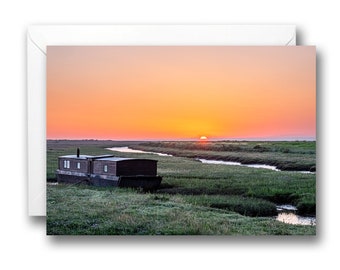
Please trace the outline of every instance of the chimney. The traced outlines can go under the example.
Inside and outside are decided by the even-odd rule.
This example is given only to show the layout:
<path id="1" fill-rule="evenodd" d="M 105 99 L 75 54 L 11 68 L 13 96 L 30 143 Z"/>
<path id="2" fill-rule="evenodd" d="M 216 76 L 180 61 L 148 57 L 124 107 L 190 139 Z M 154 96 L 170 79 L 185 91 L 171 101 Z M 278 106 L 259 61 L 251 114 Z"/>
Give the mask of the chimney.
<path id="1" fill-rule="evenodd" d="M 80 150 L 81 149 L 77 148 L 77 158 L 79 158 L 80 154 Z"/>

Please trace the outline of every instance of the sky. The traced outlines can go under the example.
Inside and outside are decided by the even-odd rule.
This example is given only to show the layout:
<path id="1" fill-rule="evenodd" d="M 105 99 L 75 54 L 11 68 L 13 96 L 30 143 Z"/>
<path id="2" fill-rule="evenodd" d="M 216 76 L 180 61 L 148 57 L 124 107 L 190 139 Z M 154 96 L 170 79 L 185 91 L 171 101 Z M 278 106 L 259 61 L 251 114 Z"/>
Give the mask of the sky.
<path id="1" fill-rule="evenodd" d="M 316 139 L 316 54 L 314 46 L 269 46 L 265 47 L 217 46 L 47 46 L 47 64 L 46 131 L 47 139 L 101 139 L 124 140 L 190 140 L 205 136 L 209 139 L 268 139 L 273 140 Z"/>

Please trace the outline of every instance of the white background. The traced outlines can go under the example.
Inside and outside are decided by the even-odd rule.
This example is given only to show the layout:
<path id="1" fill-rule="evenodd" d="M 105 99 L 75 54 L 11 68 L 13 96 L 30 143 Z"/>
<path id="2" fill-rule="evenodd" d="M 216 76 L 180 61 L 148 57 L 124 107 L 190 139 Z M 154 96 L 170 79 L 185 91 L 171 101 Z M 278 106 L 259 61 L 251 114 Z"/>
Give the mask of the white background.
<path id="1" fill-rule="evenodd" d="M 81 1 L 61 0 L 57 1 L 37 0 L 23 1 L 14 0 L 0 2 L 0 55 L 1 167 L 0 205 L 1 209 L 0 232 L 0 269 L 7 269 L 68 269 L 73 268 L 92 269 L 121 268 L 128 269 L 139 268 L 152 269 L 197 268 L 201 269 L 224 268 L 244 269 L 248 268 L 277 269 L 318 269 L 325 267 L 337 268 L 340 264 L 337 259 L 340 225 L 338 212 L 340 180 L 337 176 L 337 153 L 339 149 L 339 117 L 338 104 L 340 87 L 339 82 L 340 73 L 339 62 L 340 40 L 339 36 L 340 14 L 335 1 L 300 1 L 296 0 L 274 1 L 220 1 L 180 0 L 162 1 L 158 0 L 140 1 L 125 0 L 121 1 Z M 318 130 L 317 134 L 318 168 L 318 237 L 173 237 L 161 238 L 139 237 L 49 237 L 45 235 L 45 218 L 29 218 L 27 214 L 27 197 L 26 90 L 26 26 L 34 24 L 155 24 L 297 24 L 297 43 L 301 45 L 317 45 L 317 92 Z"/>

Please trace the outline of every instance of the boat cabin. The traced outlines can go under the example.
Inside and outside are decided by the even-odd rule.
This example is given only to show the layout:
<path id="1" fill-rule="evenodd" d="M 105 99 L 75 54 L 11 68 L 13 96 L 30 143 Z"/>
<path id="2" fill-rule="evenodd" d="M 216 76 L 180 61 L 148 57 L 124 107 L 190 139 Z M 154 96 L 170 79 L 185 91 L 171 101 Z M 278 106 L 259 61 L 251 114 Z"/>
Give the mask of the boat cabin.
<path id="1" fill-rule="evenodd" d="M 126 158 L 116 157 L 112 155 L 91 156 L 89 155 L 80 155 L 78 150 L 76 155 L 67 155 L 58 157 L 58 168 L 56 172 L 57 180 L 62 183 L 81 183 L 99 186 L 139 187 L 149 189 L 155 189 L 160 185 L 162 178 L 157 175 L 157 160 L 145 159 Z"/>

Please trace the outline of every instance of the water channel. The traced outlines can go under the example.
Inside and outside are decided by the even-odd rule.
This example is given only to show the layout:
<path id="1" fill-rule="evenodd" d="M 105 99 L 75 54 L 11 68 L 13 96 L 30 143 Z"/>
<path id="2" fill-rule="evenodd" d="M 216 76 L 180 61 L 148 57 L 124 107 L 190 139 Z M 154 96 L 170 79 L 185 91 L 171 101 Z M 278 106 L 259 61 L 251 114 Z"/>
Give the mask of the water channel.
<path id="1" fill-rule="evenodd" d="M 132 149 L 128 147 L 115 147 L 111 148 L 107 148 L 108 150 L 120 152 L 129 153 L 140 153 L 155 154 L 161 156 L 173 156 L 169 154 L 167 154 L 154 152 L 150 152 L 139 150 Z"/>
<path id="2" fill-rule="evenodd" d="M 268 169 L 276 171 L 281 171 L 274 166 L 258 164 L 242 164 L 239 162 L 233 162 L 217 160 L 198 159 L 197 159 L 198 160 L 203 163 L 210 164 L 219 164 L 235 166 L 242 166 L 246 167 L 257 168 Z"/>
<path id="3" fill-rule="evenodd" d="M 300 216 L 296 214 L 297 208 L 291 205 L 278 205 L 277 207 L 278 215 L 276 218 L 278 221 L 290 224 L 299 225 L 310 225 L 315 226 L 316 224 L 316 218 L 314 217 Z"/>

